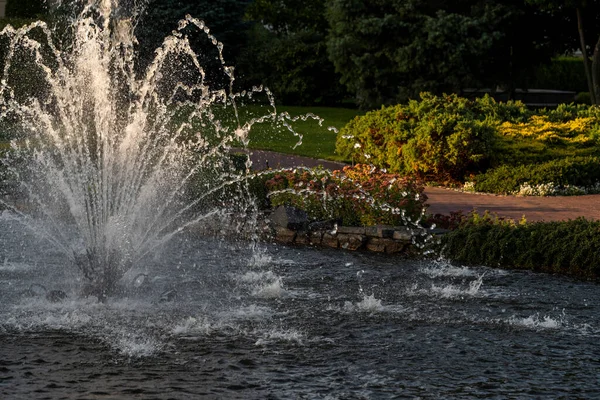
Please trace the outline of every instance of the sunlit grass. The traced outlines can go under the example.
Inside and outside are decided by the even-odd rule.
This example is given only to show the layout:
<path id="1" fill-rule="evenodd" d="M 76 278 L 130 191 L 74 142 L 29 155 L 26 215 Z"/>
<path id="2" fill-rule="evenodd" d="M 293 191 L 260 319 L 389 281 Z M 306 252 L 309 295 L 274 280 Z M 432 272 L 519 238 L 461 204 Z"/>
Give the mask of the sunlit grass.
<path id="1" fill-rule="evenodd" d="M 249 147 L 255 149 L 268 150 L 317 158 L 343 161 L 343 158 L 335 153 L 336 132 L 327 128 L 334 127 L 338 130 L 357 115 L 364 114 L 360 111 L 353 109 L 321 107 L 277 106 L 277 113 L 287 112 L 293 117 L 312 113 L 323 119 L 321 126 L 318 121 L 310 118 L 305 121 L 297 121 L 290 124 L 294 131 L 303 136 L 301 145 L 296 146 L 300 139 L 280 124 L 274 124 L 270 121 L 254 125 L 250 132 L 249 139 Z M 250 107 L 255 112 L 258 108 Z M 265 112 L 266 108 L 261 110 Z"/>
<path id="2" fill-rule="evenodd" d="M 358 110 L 342 108 L 322 107 L 276 106 L 277 114 L 288 112 L 291 118 L 309 114 L 313 114 L 323 119 L 322 125 L 318 120 L 309 117 L 305 121 L 299 120 L 295 122 L 289 122 L 292 132 L 283 123 L 275 123 L 269 119 L 262 123 L 254 124 L 249 134 L 249 142 L 248 146 L 252 149 L 267 150 L 316 158 L 343 161 L 343 158 L 335 153 L 336 132 L 328 128 L 333 127 L 339 129 L 356 116 L 363 113 Z M 267 115 L 273 111 L 267 106 L 252 105 L 238 108 L 241 124 L 250 119 Z M 217 118 L 226 126 L 230 126 L 235 129 L 237 122 L 233 116 L 230 109 L 221 113 L 218 109 L 214 109 Z M 208 128 L 195 123 L 191 129 L 201 131 Z M 6 148 L 10 146 L 8 142 L 0 140 L 0 149 Z M 181 116 L 175 118 L 174 126 L 183 121 L 185 117 Z M 293 132 L 302 136 L 301 144 L 297 145 L 300 140 L 300 136 L 296 136 Z"/>

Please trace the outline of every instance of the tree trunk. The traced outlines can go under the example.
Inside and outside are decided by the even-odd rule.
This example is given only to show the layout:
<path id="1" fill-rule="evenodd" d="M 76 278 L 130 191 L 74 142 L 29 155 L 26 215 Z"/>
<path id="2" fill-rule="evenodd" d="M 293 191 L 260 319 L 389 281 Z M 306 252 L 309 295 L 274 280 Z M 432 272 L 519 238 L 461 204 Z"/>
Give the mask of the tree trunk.
<path id="1" fill-rule="evenodd" d="M 594 81 L 587 52 L 585 38 L 583 28 L 583 24 L 580 7 L 577 7 L 576 10 L 577 16 L 578 28 L 580 40 L 580 44 L 583 57 L 583 61 L 589 90 L 592 104 L 598 104 L 596 98 L 596 93 L 594 85 Z"/>
<path id="2" fill-rule="evenodd" d="M 592 75 L 594 92 L 596 101 L 600 99 L 600 36 L 594 48 L 594 51 L 592 61 L 592 72 L 591 70 Z M 599 103 L 594 103 L 597 104 Z"/>

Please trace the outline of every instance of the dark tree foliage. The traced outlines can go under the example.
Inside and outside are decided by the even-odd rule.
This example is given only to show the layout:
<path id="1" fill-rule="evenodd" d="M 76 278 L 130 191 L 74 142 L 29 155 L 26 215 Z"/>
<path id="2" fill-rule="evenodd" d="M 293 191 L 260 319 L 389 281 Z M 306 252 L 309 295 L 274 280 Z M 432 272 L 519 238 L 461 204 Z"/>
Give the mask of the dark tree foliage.
<path id="1" fill-rule="evenodd" d="M 517 0 L 499 2 L 486 0 L 376 0 L 372 1 L 342 0 L 328 0 L 327 16 L 331 27 L 328 43 L 329 55 L 346 86 L 354 93 L 360 105 L 367 108 L 416 97 L 420 91 L 443 92 L 459 92 L 463 87 L 504 85 L 512 89 L 529 68 L 550 57 L 554 52 L 551 38 L 546 30 L 538 29 L 549 15 L 541 13 Z"/>
<path id="2" fill-rule="evenodd" d="M 566 35 L 565 42 L 568 49 L 572 50 L 577 49 L 581 50 L 587 81 L 591 99 L 594 104 L 600 104 L 600 0 L 526 0 L 527 3 L 538 7 L 540 11 L 548 12 L 560 20 L 567 22 L 567 27 L 562 30 Z"/>
<path id="3" fill-rule="evenodd" d="M 327 57 L 326 38 L 329 26 L 325 16 L 325 0 L 255 0 L 248 9 L 247 18 L 255 23 L 248 35 L 248 44 L 238 65 L 247 84 L 264 84 L 272 90 L 280 102 L 287 104 L 336 104 L 348 97 L 346 90 L 339 82 L 340 77 L 335 73 L 333 65 Z"/>
<path id="4" fill-rule="evenodd" d="M 155 49 L 161 45 L 165 37 L 169 35 L 177 26 L 179 21 L 189 15 L 205 22 L 210 29 L 210 33 L 224 44 L 223 54 L 228 64 L 233 64 L 241 50 L 245 45 L 246 32 L 248 25 L 243 19 L 247 6 L 251 0 L 149 0 L 145 11 L 139 19 L 135 32 L 139 43 L 139 62 L 142 67 L 148 64 L 153 58 Z M 206 63 L 215 63 L 217 55 L 215 46 L 206 39 L 206 35 L 196 29 L 189 29 L 186 33 L 195 50 Z"/>
<path id="5" fill-rule="evenodd" d="M 6 7 L 5 11 L 6 17 L 13 18 L 35 18 L 42 14 L 46 13 L 47 9 L 46 6 L 46 2 L 43 0 L 7 0 Z"/>

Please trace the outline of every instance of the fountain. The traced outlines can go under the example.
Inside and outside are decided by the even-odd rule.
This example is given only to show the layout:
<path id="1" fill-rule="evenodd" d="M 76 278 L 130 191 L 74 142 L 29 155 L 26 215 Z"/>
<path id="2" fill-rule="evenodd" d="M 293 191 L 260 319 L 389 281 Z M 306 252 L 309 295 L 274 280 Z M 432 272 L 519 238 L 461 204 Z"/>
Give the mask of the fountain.
<path id="1" fill-rule="evenodd" d="M 139 260 L 181 231 L 204 220 L 213 224 L 237 214 L 247 218 L 251 208 L 242 174 L 228 155 L 232 146 L 245 147 L 249 128 L 256 119 L 241 123 L 236 106 L 238 100 L 266 90 L 260 87 L 243 94 L 233 92 L 234 72 L 222 57 L 222 46 L 201 21 L 187 16 L 156 52 L 156 56 L 143 73 L 136 73 L 133 29 L 135 15 L 132 10 L 118 8 L 118 1 L 83 1 L 77 17 L 67 29 L 69 39 L 64 40 L 41 21 L 19 29 L 8 27 L 1 33 L 6 48 L 0 91 L 0 117 L 13 131 L 12 151 L 8 155 L 9 174 L 20 184 L 21 195 L 27 200 L 26 210 L 10 207 L 26 225 L 43 235 L 66 254 L 85 279 L 83 293 L 104 300 L 118 291 L 118 283 Z M 212 84 L 198 56 L 190 46 L 187 34 L 192 28 L 205 34 L 218 52 L 220 72 L 226 79 L 226 85 Z M 189 186 L 194 186 L 194 198 L 190 197 Z"/>
<path id="2" fill-rule="evenodd" d="M 5 198 L 0 220 L 0 398 L 309 398 L 322 399 L 409 398 L 599 398 L 600 296 L 597 285 L 542 274 L 453 265 L 443 260 L 411 260 L 357 252 L 269 245 L 235 239 L 243 229 L 252 238 L 255 213 L 244 176 L 229 155 L 231 147 L 245 147 L 253 122 L 278 119 L 273 111 L 247 119 L 238 104 L 259 96 L 271 100 L 269 91 L 259 87 L 238 93 L 233 90 L 234 73 L 220 55 L 221 46 L 200 20 L 186 16 L 164 42 L 143 74 L 135 68 L 134 14 L 117 7 L 117 0 L 87 0 L 78 2 L 77 18 L 59 34 L 40 21 L 19 29 L 6 28 L 0 36 L 4 51 L 0 85 L 0 122 L 3 133 L 11 133 L 12 148 L 4 159 L 14 198 Z M 192 29 L 215 41 L 217 70 L 206 71 L 186 36 Z M 210 80 L 220 74 L 225 80 Z"/>

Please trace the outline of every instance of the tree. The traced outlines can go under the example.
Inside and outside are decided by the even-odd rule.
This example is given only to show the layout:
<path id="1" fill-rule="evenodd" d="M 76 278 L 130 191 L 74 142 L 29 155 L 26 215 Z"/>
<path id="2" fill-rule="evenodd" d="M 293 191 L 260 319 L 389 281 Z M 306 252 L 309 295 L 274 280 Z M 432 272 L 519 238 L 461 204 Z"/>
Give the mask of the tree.
<path id="1" fill-rule="evenodd" d="M 243 19 L 246 8 L 251 0 L 149 0 L 145 12 L 141 17 L 135 30 L 139 43 L 140 65 L 144 66 L 152 59 L 155 49 L 161 45 L 165 37 L 177 28 L 178 22 L 188 14 L 205 22 L 209 28 L 211 34 L 224 44 L 223 54 L 228 63 L 233 62 L 245 44 L 245 35 L 248 25 Z M 199 54 L 206 61 L 215 62 L 215 46 L 207 40 L 204 33 L 191 30 L 186 33 Z"/>
<path id="2" fill-rule="evenodd" d="M 571 43 L 573 48 L 579 48 L 581 52 L 591 99 L 593 104 L 600 104 L 600 1 L 594 0 L 526 0 L 527 3 L 535 5 L 541 9 L 549 12 L 563 19 L 571 22 L 573 35 Z M 594 38 L 595 45 L 592 49 L 587 40 L 590 37 Z M 575 36 L 575 23 L 577 27 L 577 33 Z M 592 54 L 591 61 L 589 54 L 591 49 Z M 578 41 L 578 46 L 574 44 Z"/>
<path id="3" fill-rule="evenodd" d="M 6 17 L 15 18 L 35 18 L 42 14 L 47 13 L 46 2 L 43 0 L 8 0 L 5 7 L 5 11 Z"/>
<path id="4" fill-rule="evenodd" d="M 254 24 L 248 35 L 248 45 L 239 64 L 247 84 L 264 84 L 271 89 L 279 100 L 286 104 L 332 104 L 340 102 L 348 96 L 341 84 L 327 53 L 326 38 L 329 27 L 325 15 L 325 0 L 255 0 L 248 8 L 247 16 Z"/>
<path id="5" fill-rule="evenodd" d="M 360 105 L 368 108 L 416 97 L 420 91 L 445 92 L 457 92 L 468 86 L 493 86 L 503 84 L 513 88 L 518 80 L 517 72 L 550 56 L 550 49 L 541 33 L 536 30 L 543 15 L 536 15 L 518 0 L 498 2 L 483 0 L 446 1 L 442 0 L 379 0 L 375 1 L 329 0 L 327 16 L 331 27 L 328 43 L 329 55 L 346 86 L 355 94 Z"/>

